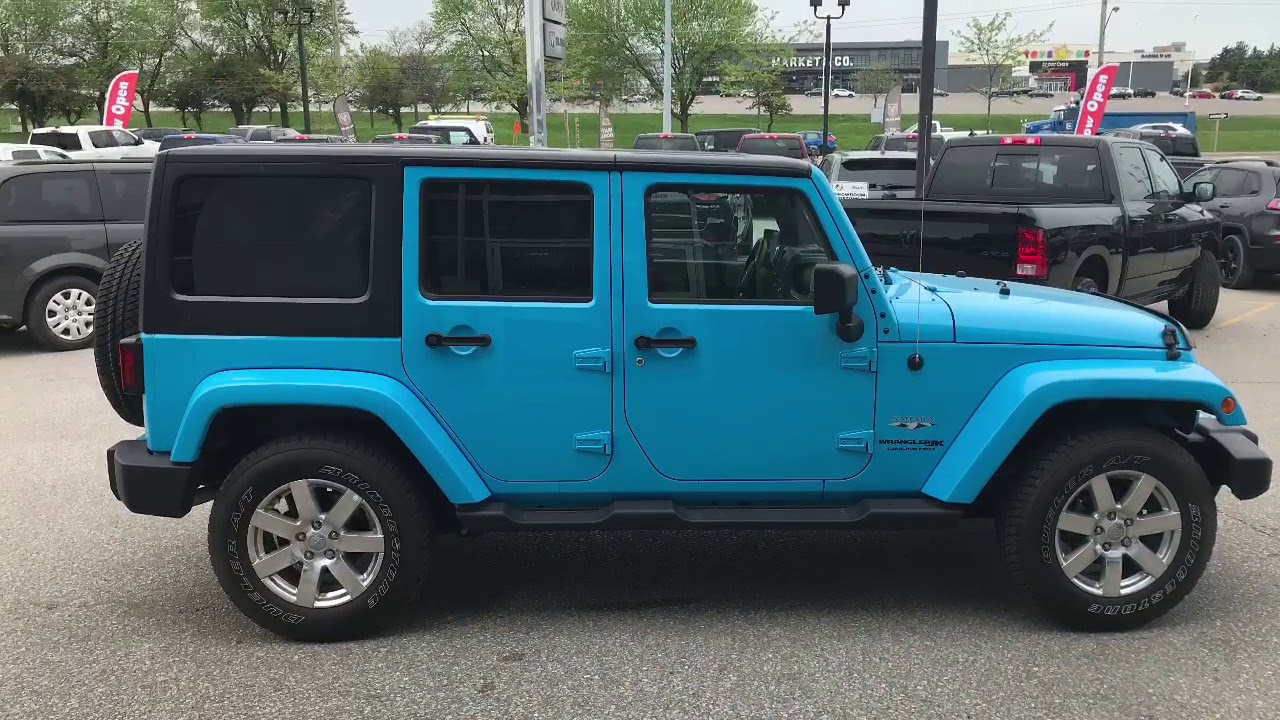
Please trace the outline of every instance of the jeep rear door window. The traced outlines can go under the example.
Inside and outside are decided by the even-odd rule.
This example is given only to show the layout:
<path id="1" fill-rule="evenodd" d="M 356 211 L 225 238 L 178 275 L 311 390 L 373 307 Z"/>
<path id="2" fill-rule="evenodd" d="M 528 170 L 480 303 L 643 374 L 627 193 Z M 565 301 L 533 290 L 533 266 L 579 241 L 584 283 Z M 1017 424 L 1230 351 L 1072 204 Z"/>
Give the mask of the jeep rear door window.
<path id="1" fill-rule="evenodd" d="M 592 265 L 595 230 L 592 191 L 586 185 L 560 182 L 453 180 L 425 182 L 421 192 L 421 292 L 434 299 L 515 298 L 584 302 L 592 299 Z"/>
<path id="2" fill-rule="evenodd" d="M 805 195 L 797 191 L 783 188 L 733 188 L 662 186 L 651 191 L 644 200 L 650 300 L 654 302 L 777 303 L 811 303 L 813 265 L 835 257 Z"/>
<path id="3" fill-rule="evenodd" d="M 290 298 L 351 299 L 363 297 L 369 289 L 372 189 L 365 179 L 335 177 L 242 176 L 238 177 L 191 177 L 178 184 L 173 228 L 171 270 L 173 289 L 181 295 L 247 298 Z"/>
<path id="4" fill-rule="evenodd" d="M 94 174 L 89 171 L 69 172 L 42 172 L 11 177 L 0 186 L 0 221 L 7 223 L 56 223 L 101 222 L 102 214 Z"/>
<path id="5" fill-rule="evenodd" d="M 103 207 L 104 219 L 108 222 L 141 222 L 144 216 L 150 173 L 146 172 L 99 171 L 97 175 Z"/>

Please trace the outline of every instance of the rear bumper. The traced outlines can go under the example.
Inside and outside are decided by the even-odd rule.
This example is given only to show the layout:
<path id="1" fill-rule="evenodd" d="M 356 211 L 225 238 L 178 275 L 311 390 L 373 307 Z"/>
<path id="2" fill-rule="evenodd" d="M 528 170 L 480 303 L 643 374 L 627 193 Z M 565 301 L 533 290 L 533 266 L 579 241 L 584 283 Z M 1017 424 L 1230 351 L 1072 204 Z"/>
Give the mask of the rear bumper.
<path id="1" fill-rule="evenodd" d="M 131 511 L 138 514 L 178 518 L 186 515 L 197 501 L 197 487 L 192 466 L 170 462 L 168 454 L 153 454 L 148 449 L 145 440 L 121 441 L 107 450 L 107 465 L 109 482 L 112 494 Z"/>
<path id="2" fill-rule="evenodd" d="M 1258 445 L 1257 434 L 1244 427 L 1226 427 L 1212 417 L 1201 416 L 1193 431 L 1185 436 L 1186 446 L 1199 463 L 1204 468 L 1210 482 L 1216 486 L 1224 485 L 1230 488 L 1233 495 L 1242 500 L 1254 499 L 1268 490 L 1271 484 L 1272 460 Z"/>

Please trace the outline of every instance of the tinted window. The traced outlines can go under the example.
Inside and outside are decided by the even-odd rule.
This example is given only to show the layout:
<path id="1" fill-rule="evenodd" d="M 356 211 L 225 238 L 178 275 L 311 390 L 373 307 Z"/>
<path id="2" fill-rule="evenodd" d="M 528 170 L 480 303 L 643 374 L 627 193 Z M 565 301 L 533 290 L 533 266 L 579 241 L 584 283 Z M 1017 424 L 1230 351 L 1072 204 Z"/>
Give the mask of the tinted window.
<path id="1" fill-rule="evenodd" d="M 1153 191 L 1153 184 L 1146 164 L 1143 160 L 1140 148 L 1133 145 L 1124 145 L 1115 147 L 1113 155 L 1121 190 L 1122 198 L 1127 201 L 1139 201 L 1151 198 Z"/>
<path id="2" fill-rule="evenodd" d="M 103 213 L 105 221 L 139 222 L 143 220 L 150 174 L 146 172 L 98 172 L 98 180 L 103 206 Z"/>
<path id="3" fill-rule="evenodd" d="M 1259 173 L 1248 171 L 1242 171 L 1245 177 L 1243 191 L 1243 195 L 1256 195 L 1261 192 L 1262 184 L 1262 178 Z"/>
<path id="4" fill-rule="evenodd" d="M 657 302 L 755 302 L 784 301 L 806 303 L 812 300 L 812 271 L 814 264 L 835 258 L 804 194 L 789 189 L 661 187 L 646 196 L 645 215 L 650 300 Z"/>
<path id="5" fill-rule="evenodd" d="M 889 151 L 917 153 L 919 144 L 918 136 L 899 135 L 886 137 L 880 147 L 874 148 Z M 942 151 L 946 140 L 941 136 L 932 136 L 929 147 L 931 159 L 937 160 Z"/>
<path id="6" fill-rule="evenodd" d="M 242 177 L 229 178 L 189 178 L 178 186 L 173 232 L 172 283 L 176 293 L 197 296 L 290 298 L 359 298 L 367 292 L 369 281 L 371 210 L 371 188 L 366 180 L 348 178 Z"/>
<path id="7" fill-rule="evenodd" d="M 101 222 L 102 214 L 93 172 L 82 171 L 78 172 L 45 172 L 15 176 L 0 185 L 0 220 L 11 223 L 54 223 Z"/>
<path id="8" fill-rule="evenodd" d="M 227 131 L 227 134 L 235 135 L 244 139 L 247 139 L 252 131 L 252 128 L 233 127 Z"/>
<path id="9" fill-rule="evenodd" d="M 410 137 L 380 136 L 376 137 L 371 141 L 375 144 L 447 144 L 443 139 L 438 136 L 432 135 L 418 135 Z"/>
<path id="10" fill-rule="evenodd" d="M 250 132 L 248 140 L 252 141 L 270 141 L 274 140 L 272 130 L 263 128 L 261 129 L 255 129 Z"/>
<path id="11" fill-rule="evenodd" d="M 88 137 L 92 145 L 96 148 L 101 148 L 118 147 L 119 143 L 113 132 L 106 130 L 88 131 Z"/>
<path id="12" fill-rule="evenodd" d="M 32 144 L 52 147 L 68 151 L 78 151 L 83 149 L 78 134 L 72 133 L 49 132 L 47 133 L 32 133 L 28 142 Z"/>
<path id="13" fill-rule="evenodd" d="M 12 160 L 21 160 L 42 159 L 40 151 L 32 149 L 20 149 L 12 151 L 11 156 Z"/>
<path id="14" fill-rule="evenodd" d="M 1104 199 L 1104 186 L 1098 153 L 1095 148 L 1043 146 L 1035 149 L 1025 148 L 1016 150 L 992 145 L 951 147 L 940 159 L 930 191 L 931 195 L 976 196 L 988 189 L 999 194 L 1092 201 Z"/>
<path id="15" fill-rule="evenodd" d="M 1195 135 L 1185 134 L 1176 134 L 1166 135 L 1160 134 L 1142 133 L 1141 138 L 1153 144 L 1168 156 L 1181 157 L 1199 157 L 1200 153 Z"/>
<path id="16" fill-rule="evenodd" d="M 662 137 L 655 135 L 642 135 L 637 137 L 633 149 L 681 151 L 699 151 L 701 148 L 696 138 L 688 136 Z"/>
<path id="17" fill-rule="evenodd" d="M 755 130 L 745 129 L 741 130 L 707 131 L 694 133 L 705 150 L 724 152 L 733 152 L 744 135 L 755 133 Z"/>
<path id="18" fill-rule="evenodd" d="M 131 146 L 137 144 L 138 138 L 122 130 L 111 130 L 112 135 L 120 146 Z"/>
<path id="19" fill-rule="evenodd" d="M 797 138 L 787 137 L 789 138 L 747 138 L 742 140 L 738 149 L 741 153 L 804 158 L 806 154 L 803 148 L 803 143 Z"/>
<path id="20" fill-rule="evenodd" d="M 1245 194 L 1245 173 L 1239 170 L 1224 168 L 1218 171 L 1214 180 L 1217 196 L 1224 197 L 1237 197 Z M 1206 181 L 1197 176 L 1194 180 L 1195 182 Z M 1189 183 L 1194 181 L 1190 178 Z"/>
<path id="21" fill-rule="evenodd" d="M 1146 157 L 1151 173 L 1154 191 L 1153 199 L 1166 200 L 1177 198 L 1182 192 L 1180 179 L 1177 173 L 1166 158 L 1160 153 L 1144 147 L 1143 153 Z"/>
<path id="22" fill-rule="evenodd" d="M 867 182 L 873 187 L 889 185 L 912 189 L 915 185 L 915 173 L 916 163 L 914 159 L 885 157 L 883 158 L 853 159 L 846 160 L 838 167 L 836 179 L 840 181 Z"/>
<path id="23" fill-rule="evenodd" d="M 583 302 L 592 299 L 592 263 L 595 234 L 593 195 L 589 187 L 571 182 L 469 181 L 444 181 L 424 183 L 421 194 L 421 289 L 424 294 L 439 297 L 502 297 Z"/>
<path id="24" fill-rule="evenodd" d="M 178 135 L 167 136 L 160 141 L 160 150 L 165 150 L 173 148 L 209 145 L 217 144 L 217 139 L 210 137 L 200 137 L 188 138 Z"/>

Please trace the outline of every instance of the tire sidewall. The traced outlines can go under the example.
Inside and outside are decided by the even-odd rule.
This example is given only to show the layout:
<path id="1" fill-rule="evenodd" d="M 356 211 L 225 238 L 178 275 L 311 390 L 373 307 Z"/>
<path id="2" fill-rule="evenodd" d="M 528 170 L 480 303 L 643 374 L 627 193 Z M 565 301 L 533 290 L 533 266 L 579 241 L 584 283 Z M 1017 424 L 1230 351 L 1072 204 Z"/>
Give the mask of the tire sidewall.
<path id="1" fill-rule="evenodd" d="M 93 346 L 98 329 L 96 313 L 100 298 L 100 286 L 91 280 L 77 276 L 64 276 L 45 281 L 32 297 L 26 320 L 27 327 L 41 345 L 48 349 L 58 351 L 83 349 Z M 45 309 L 54 295 L 70 289 L 85 290 L 93 298 L 95 306 L 94 329 L 85 337 L 76 341 L 69 341 L 54 333 L 49 327 L 45 318 Z"/>
<path id="2" fill-rule="evenodd" d="M 1156 451 L 1148 443 L 1119 440 L 1073 452 L 1054 472 L 1051 481 L 1043 483 L 1022 518 L 1023 560 L 1029 588 L 1062 617 L 1081 625 L 1141 624 L 1145 615 L 1159 614 L 1164 608 L 1177 603 L 1194 586 L 1208 562 L 1216 535 L 1216 511 L 1214 496 L 1197 463 L 1184 453 L 1174 456 Z M 1101 473 L 1128 469 L 1149 474 L 1165 485 L 1177 503 L 1182 517 L 1182 531 L 1178 546 L 1165 572 L 1141 592 L 1117 598 L 1106 598 L 1089 593 L 1076 586 L 1060 568 L 1055 549 L 1057 519 L 1066 502 L 1079 487 Z"/>
<path id="3" fill-rule="evenodd" d="M 209 536 L 210 559 L 216 575 L 231 600 L 254 622 L 277 633 L 301 639 L 339 639 L 360 634 L 377 623 L 378 617 L 393 614 L 395 609 L 411 600 L 416 588 L 404 576 L 406 567 L 426 568 L 427 558 L 414 549 L 425 547 L 430 530 L 416 498 L 406 495 L 395 483 L 381 482 L 378 474 L 386 469 L 359 457 L 330 448 L 294 446 L 259 458 L 250 457 L 233 471 L 217 494 L 210 517 Z M 255 575 L 248 553 L 250 532 L 249 519 L 261 501 L 287 483 L 299 479 L 324 479 L 356 491 L 376 512 L 385 538 L 385 553 L 378 574 L 365 592 L 348 602 L 335 608 L 302 608 L 275 594 Z"/>

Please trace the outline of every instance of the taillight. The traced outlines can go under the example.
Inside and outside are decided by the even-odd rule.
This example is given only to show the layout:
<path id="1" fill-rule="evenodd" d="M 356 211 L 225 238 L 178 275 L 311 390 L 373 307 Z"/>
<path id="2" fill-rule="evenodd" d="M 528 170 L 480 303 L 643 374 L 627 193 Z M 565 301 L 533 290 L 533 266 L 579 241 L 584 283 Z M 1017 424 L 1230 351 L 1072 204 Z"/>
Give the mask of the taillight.
<path id="1" fill-rule="evenodd" d="M 669 139 L 673 138 L 673 135 L 669 134 L 660 134 L 658 137 L 661 139 Z"/>
<path id="2" fill-rule="evenodd" d="M 1029 279 L 1046 279 L 1048 275 L 1047 245 L 1044 230 L 1038 228 L 1018 229 L 1018 249 L 1014 275 L 1018 278 Z"/>
<path id="3" fill-rule="evenodd" d="M 912 133 L 907 135 L 907 139 L 910 140 L 916 140 L 918 139 L 918 135 L 914 133 Z"/>
<path id="4" fill-rule="evenodd" d="M 297 141 L 301 141 L 310 140 L 309 136 L 305 135 L 298 135 L 293 138 Z"/>
<path id="5" fill-rule="evenodd" d="M 1031 136 L 1033 137 L 1003 137 L 1000 142 L 1001 145 L 1040 145 L 1042 141 L 1042 138 Z"/>
<path id="6" fill-rule="evenodd" d="M 196 135 L 189 135 L 191 134 L 182 136 L 183 139 L 187 140 L 191 140 L 196 139 Z"/>
<path id="7" fill-rule="evenodd" d="M 1266 209 L 1269 211 L 1280 212 L 1280 197 L 1272 200 L 1267 204 Z"/>
<path id="8" fill-rule="evenodd" d="M 121 340 L 118 347 L 121 391 L 127 395 L 140 395 L 144 394 L 143 347 L 141 337 L 135 335 Z"/>

